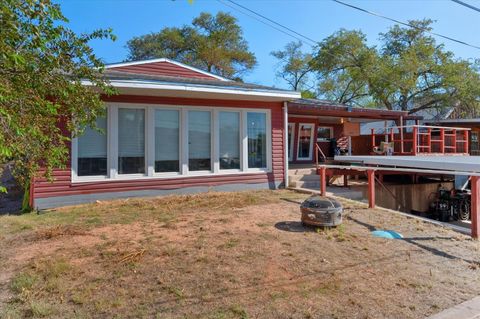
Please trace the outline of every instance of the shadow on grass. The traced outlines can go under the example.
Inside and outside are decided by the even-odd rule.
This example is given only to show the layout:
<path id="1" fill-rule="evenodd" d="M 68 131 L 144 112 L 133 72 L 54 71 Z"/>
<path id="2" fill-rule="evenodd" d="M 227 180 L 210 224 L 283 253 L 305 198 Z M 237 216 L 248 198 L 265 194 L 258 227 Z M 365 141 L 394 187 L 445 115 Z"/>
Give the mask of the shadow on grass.
<path id="1" fill-rule="evenodd" d="M 400 240 L 406 242 L 419 248 L 429 252 L 437 256 L 443 257 L 452 260 L 461 260 L 474 265 L 480 265 L 480 261 L 471 260 L 456 256 L 446 252 L 434 247 L 429 246 L 423 243 L 420 243 L 420 241 L 446 241 L 453 240 L 453 237 L 428 236 L 423 237 L 408 237 L 400 239 L 395 240 Z M 362 226 L 366 227 L 369 231 L 373 231 L 378 229 L 376 227 L 370 224 L 361 221 L 350 216 L 347 216 L 346 218 Z"/>
<path id="2" fill-rule="evenodd" d="M 298 233 L 311 232 L 315 232 L 315 228 L 310 226 L 304 225 L 299 221 L 283 221 L 275 224 L 274 227 L 279 230 L 284 231 Z"/>

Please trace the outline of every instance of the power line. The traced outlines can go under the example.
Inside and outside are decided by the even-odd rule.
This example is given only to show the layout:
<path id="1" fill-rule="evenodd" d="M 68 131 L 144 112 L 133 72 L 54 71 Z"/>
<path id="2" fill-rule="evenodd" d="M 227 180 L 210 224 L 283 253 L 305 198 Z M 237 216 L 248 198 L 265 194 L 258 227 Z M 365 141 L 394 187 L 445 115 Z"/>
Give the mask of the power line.
<path id="1" fill-rule="evenodd" d="M 458 4 L 466 7 L 473 10 L 480 12 L 480 8 L 474 6 L 459 0 L 450 0 Z"/>
<path id="2" fill-rule="evenodd" d="M 317 43 L 317 41 L 298 32 L 267 17 L 244 6 L 232 0 L 225 0 L 241 8 L 258 16 L 274 24 L 291 32 L 297 35 L 314 44 L 315 46 Z"/>
<path id="3" fill-rule="evenodd" d="M 254 19 L 261 23 L 270 27 L 284 34 L 294 38 L 299 41 L 303 43 L 305 42 L 305 41 L 296 36 L 289 33 L 282 29 L 276 27 L 257 17 L 246 12 L 240 10 L 236 7 L 221 0 L 216 0 L 220 3 L 233 9 Z M 238 6 L 242 7 L 246 10 L 258 16 L 262 17 L 261 15 L 247 8 L 233 2 L 234 1 L 229 1 Z M 278 25 L 279 24 L 265 17 L 264 19 L 269 20 Z M 314 44 L 306 43 L 312 47 L 314 46 Z M 288 31 L 288 28 L 284 28 L 287 29 Z"/>
<path id="4" fill-rule="evenodd" d="M 394 22 L 402 25 L 422 31 L 423 31 L 432 35 L 440 37 L 457 43 L 471 47 L 476 49 L 480 49 L 480 46 L 473 45 L 463 41 L 440 34 L 426 30 L 423 28 L 392 18 L 373 12 L 345 2 L 338 0 L 331 0 L 339 4 L 358 10 L 362 12 Z"/>

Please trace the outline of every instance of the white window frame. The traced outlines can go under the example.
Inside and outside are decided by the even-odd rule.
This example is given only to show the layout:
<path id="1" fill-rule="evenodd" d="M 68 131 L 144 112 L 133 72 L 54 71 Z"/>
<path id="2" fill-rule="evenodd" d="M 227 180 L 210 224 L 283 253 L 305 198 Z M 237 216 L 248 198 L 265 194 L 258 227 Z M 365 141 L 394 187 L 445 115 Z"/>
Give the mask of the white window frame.
<path id="1" fill-rule="evenodd" d="M 148 149 L 151 150 L 150 155 L 148 159 L 149 177 L 168 177 L 177 176 L 181 175 L 182 171 L 182 163 L 183 135 L 182 125 L 183 121 L 183 113 L 181 108 L 169 106 L 161 107 L 155 105 L 148 108 L 149 112 L 149 116 L 147 121 L 153 122 L 149 126 L 149 136 L 153 136 L 153 138 L 148 138 Z M 179 123 L 179 152 L 178 156 L 179 160 L 179 172 L 155 172 L 155 112 L 156 110 L 174 111 L 178 111 Z"/>
<path id="2" fill-rule="evenodd" d="M 297 142 L 297 160 L 299 161 L 303 161 L 312 160 L 312 152 L 314 137 L 316 133 L 315 130 L 315 124 L 313 123 L 299 123 L 298 127 Z M 309 156 L 307 157 L 301 157 L 299 156 L 300 146 L 299 148 L 300 142 L 300 130 L 302 126 L 310 126 L 311 128 L 310 144 L 309 149 Z"/>
<path id="3" fill-rule="evenodd" d="M 242 126 L 243 120 L 242 118 L 244 113 L 240 110 L 228 110 L 222 109 L 220 110 L 216 109 L 215 112 L 215 123 L 219 125 L 215 132 L 215 145 L 218 145 L 217 150 L 219 151 L 214 155 L 217 157 L 215 162 L 216 166 L 214 171 L 215 173 L 222 172 L 242 172 L 244 164 L 243 157 L 244 150 L 243 149 L 243 131 Z M 220 132 L 219 117 L 219 113 L 222 112 L 239 113 L 239 149 L 240 169 L 220 169 L 220 137 L 219 130 Z"/>
<path id="4" fill-rule="evenodd" d="M 317 142 L 330 142 L 329 140 L 322 138 L 319 139 L 317 136 L 319 127 L 320 128 L 325 129 L 329 129 L 330 134 L 329 135 L 330 140 L 333 136 L 333 128 L 329 126 L 317 126 L 316 132 L 315 133 L 315 137 Z"/>
<path id="5" fill-rule="evenodd" d="M 77 176 L 78 162 L 78 138 L 72 138 L 71 148 L 71 173 L 73 183 L 100 181 L 140 180 L 174 178 L 185 178 L 197 176 L 210 176 L 235 174 L 272 173 L 272 132 L 271 111 L 268 109 L 213 106 L 199 106 L 152 104 L 116 102 L 107 102 L 107 176 Z M 145 110 L 145 174 L 118 174 L 118 108 L 139 108 Z M 157 110 L 178 110 L 180 118 L 179 147 L 179 172 L 170 172 L 158 173 L 154 172 L 155 152 L 155 112 Z M 211 124 L 211 171 L 189 171 L 188 166 L 188 114 L 189 110 L 210 111 L 212 119 Z M 219 120 L 218 112 L 238 112 L 240 116 L 240 169 L 220 169 L 219 156 Z M 247 112 L 266 114 L 267 168 L 248 168 Z"/>
<path id="6" fill-rule="evenodd" d="M 291 134 L 290 139 L 286 142 L 290 143 L 287 145 L 287 149 L 289 144 L 290 148 L 288 156 L 288 160 L 291 161 L 293 160 L 294 149 L 295 137 L 295 123 L 288 123 L 288 128 L 291 132 Z M 288 131 L 287 133 L 287 138 L 288 136 Z"/>
<path id="7" fill-rule="evenodd" d="M 111 140 L 115 140 L 115 143 L 111 153 L 112 155 L 112 167 L 116 168 L 112 175 L 116 177 L 113 178 L 125 177 L 126 179 L 131 178 L 143 178 L 149 176 L 150 172 L 149 159 L 152 152 L 149 148 L 149 140 L 153 139 L 149 135 L 150 120 L 146 117 L 149 115 L 148 109 L 145 105 L 139 104 L 130 104 L 127 106 L 123 105 L 119 105 L 111 106 L 110 108 L 115 116 L 116 121 L 114 125 L 112 125 L 112 129 L 114 129 L 109 132 L 115 133 L 111 135 Z M 144 119 L 144 131 L 145 137 L 144 144 L 144 167 L 145 173 L 122 174 L 118 173 L 118 109 L 143 109 L 145 118 Z"/>

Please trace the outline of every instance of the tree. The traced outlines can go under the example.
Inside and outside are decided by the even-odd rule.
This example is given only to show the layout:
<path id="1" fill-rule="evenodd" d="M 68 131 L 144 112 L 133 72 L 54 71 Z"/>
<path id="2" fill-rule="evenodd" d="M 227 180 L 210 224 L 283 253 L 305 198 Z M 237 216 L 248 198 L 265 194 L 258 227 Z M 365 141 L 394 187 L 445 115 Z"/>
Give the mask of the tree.
<path id="1" fill-rule="evenodd" d="M 64 168 L 69 157 L 67 144 L 70 140 L 70 131 L 75 137 L 88 125 L 95 127 L 95 118 L 106 111 L 100 97 L 101 92 L 108 94 L 113 92 L 101 75 L 103 64 L 94 54 L 88 43 L 91 39 L 104 38 L 114 38 L 110 30 L 97 30 L 90 34 L 77 35 L 65 26 L 68 21 L 62 14 L 59 6 L 48 0 L 3 0 L 0 5 L 0 163 L 13 162 L 13 173 L 18 183 L 27 189 L 31 178 L 39 174 L 40 166 L 45 177 L 50 178 L 53 168 Z M 82 80 L 89 80 L 93 86 L 82 86 Z"/>
<path id="2" fill-rule="evenodd" d="M 227 13 L 219 12 L 216 16 L 206 13 L 202 13 L 192 21 L 192 26 L 185 25 L 181 27 L 164 28 L 160 32 L 134 37 L 126 43 L 129 51 L 127 61 L 158 58 L 168 58 L 191 65 L 215 74 L 232 79 L 240 79 L 243 74 L 252 69 L 256 64 L 256 59 L 254 54 L 248 50 L 248 45 L 243 36 L 241 28 L 237 23 L 236 18 Z"/>
<path id="3" fill-rule="evenodd" d="M 276 77 L 286 81 L 289 86 L 292 90 L 299 91 L 304 90 L 302 91 L 308 92 L 309 97 L 313 95 L 311 91 L 312 86 L 310 76 L 312 70 L 310 64 L 312 58 L 311 54 L 302 52 L 302 42 L 298 41 L 299 42 L 291 42 L 286 45 L 283 50 L 274 51 L 270 54 L 279 60 L 277 67 Z"/>
<path id="4" fill-rule="evenodd" d="M 477 108 L 480 95 L 480 79 L 476 64 L 456 58 L 432 37 L 427 34 L 431 29 L 431 20 L 409 21 L 413 28 L 394 26 L 385 33 L 380 33 L 380 43 L 378 47 L 368 45 L 364 34 L 358 31 L 350 31 L 342 30 L 327 38 L 319 44 L 312 62 L 312 68 L 318 73 L 321 93 L 344 103 L 354 103 L 366 106 L 383 106 L 392 110 L 403 110 L 412 113 L 427 109 L 443 109 L 449 107 L 455 107 L 468 109 Z"/>

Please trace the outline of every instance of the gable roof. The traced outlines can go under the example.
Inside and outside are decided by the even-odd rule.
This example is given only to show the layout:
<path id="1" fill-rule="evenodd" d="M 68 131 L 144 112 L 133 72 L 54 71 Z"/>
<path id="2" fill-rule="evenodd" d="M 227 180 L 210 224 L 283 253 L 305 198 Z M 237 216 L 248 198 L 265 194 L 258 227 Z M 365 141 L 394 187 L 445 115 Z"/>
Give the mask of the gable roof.
<path id="1" fill-rule="evenodd" d="M 114 70 L 127 73 L 131 73 L 152 75 L 165 76 L 170 76 L 186 78 L 212 79 L 223 81 L 231 81 L 225 78 L 203 70 L 166 58 L 157 58 L 159 59 L 154 59 L 117 63 L 106 65 L 106 69 Z"/>

